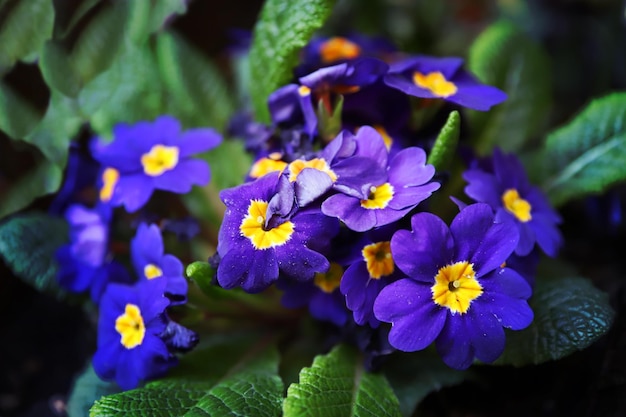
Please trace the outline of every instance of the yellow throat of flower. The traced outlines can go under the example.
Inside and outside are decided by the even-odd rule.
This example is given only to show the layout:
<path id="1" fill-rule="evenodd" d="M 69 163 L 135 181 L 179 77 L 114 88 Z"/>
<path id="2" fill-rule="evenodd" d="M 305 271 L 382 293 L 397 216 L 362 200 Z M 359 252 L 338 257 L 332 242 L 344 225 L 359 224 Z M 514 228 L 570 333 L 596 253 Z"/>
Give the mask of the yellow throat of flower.
<path id="1" fill-rule="evenodd" d="M 435 284 L 431 287 L 432 297 L 433 301 L 440 306 L 448 308 L 453 313 L 458 313 L 463 314 L 467 312 L 472 301 L 480 296 L 483 292 L 482 287 L 476 279 L 475 272 L 472 264 L 465 261 L 461 261 L 440 268 L 435 278 Z"/>
<path id="2" fill-rule="evenodd" d="M 251 200 L 248 210 L 248 214 L 242 221 L 240 228 L 241 235 L 247 237 L 251 242 L 254 248 L 261 250 L 283 245 L 290 239 L 294 231 L 295 226 L 291 221 L 287 221 L 273 228 L 266 230 L 265 225 L 267 212 L 268 202 L 260 200 Z"/>
<path id="3" fill-rule="evenodd" d="M 532 218 L 531 212 L 532 208 L 530 203 L 526 200 L 520 197 L 519 192 L 515 189 L 508 189 L 503 193 L 502 197 L 502 201 L 505 208 L 510 212 L 519 220 L 522 222 L 529 222 Z"/>
<path id="4" fill-rule="evenodd" d="M 366 263 L 367 270 L 371 278 L 375 279 L 379 279 L 383 276 L 391 275 L 394 271 L 394 263 L 390 248 L 390 241 L 384 241 L 371 244 L 364 247 L 362 251 L 362 255 Z"/>
<path id="5" fill-rule="evenodd" d="M 434 96 L 445 98 L 455 94 L 457 91 L 457 86 L 452 82 L 447 80 L 441 72 L 432 72 L 425 74 L 418 72 L 413 72 L 413 83 L 419 87 L 429 90 Z"/>
<path id="6" fill-rule="evenodd" d="M 121 338 L 120 342 L 125 348 L 130 349 L 134 348 L 142 343 L 145 335 L 145 327 L 141 312 L 137 305 L 128 303 L 125 307 L 125 312 L 116 319 L 115 326 L 116 331 L 120 334 Z"/>

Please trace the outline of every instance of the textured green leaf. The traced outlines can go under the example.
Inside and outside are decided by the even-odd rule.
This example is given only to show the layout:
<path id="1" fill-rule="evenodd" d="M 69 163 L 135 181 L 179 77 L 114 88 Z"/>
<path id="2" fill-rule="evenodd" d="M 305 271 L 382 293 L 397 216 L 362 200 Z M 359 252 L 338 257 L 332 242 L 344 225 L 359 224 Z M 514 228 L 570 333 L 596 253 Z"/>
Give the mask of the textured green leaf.
<path id="1" fill-rule="evenodd" d="M 141 388 L 105 397 L 95 403 L 90 412 L 91 417 L 122 416 L 126 417 L 143 416 L 147 417 L 236 416 L 254 416 L 262 417 L 279 416 L 284 386 L 277 374 L 278 362 L 278 353 L 269 343 L 269 339 L 257 340 L 250 344 L 249 338 L 239 336 L 209 342 L 208 346 L 200 347 L 182 359 L 180 364 L 170 377 L 152 382 Z"/>
<path id="2" fill-rule="evenodd" d="M 471 377 L 471 371 L 461 371 L 453 369 L 444 364 L 440 357 L 432 350 L 407 354 L 402 352 L 394 353 L 384 367 L 385 374 L 399 400 L 401 410 L 403 415 L 407 417 L 412 416 L 416 407 L 429 393 L 439 390 L 444 387 L 458 384 Z"/>
<path id="3" fill-rule="evenodd" d="M 401 416 L 398 400 L 391 388 L 384 375 L 368 372 L 363 368 L 361 356 L 353 349 L 344 345 L 340 345 L 332 350 L 329 354 L 316 357 L 310 368 L 303 368 L 300 374 L 300 382 L 289 385 L 287 397 L 284 402 L 283 409 L 284 417 L 305 417 L 309 416 L 332 417 L 351 417 L 370 416 L 374 417 Z"/>
<path id="4" fill-rule="evenodd" d="M 540 159 L 545 170 L 543 187 L 553 204 L 560 205 L 571 199 L 580 197 L 593 193 L 601 193 L 618 182 L 626 180 L 626 170 L 623 165 L 626 160 L 626 92 L 619 92 L 593 101 L 569 123 L 553 132 L 548 136 Z"/>
<path id="5" fill-rule="evenodd" d="M 40 291 L 59 293 L 56 277 L 57 269 L 55 258 L 55 253 L 58 248 L 67 241 L 67 223 L 62 219 L 38 212 L 29 212 L 12 217 L 0 224 L 0 256 L 17 276 Z"/>
<path id="6" fill-rule="evenodd" d="M 530 303 L 535 315 L 532 325 L 522 331 L 508 332 L 505 351 L 496 363 L 520 366 L 530 364 L 537 364 L 551 360 L 555 360 L 587 347 L 608 331 L 613 321 L 614 313 L 609 304 L 607 295 L 593 286 L 589 280 L 579 277 L 573 277 L 550 279 L 543 279 L 539 277 Z"/>
<path id="7" fill-rule="evenodd" d="M 69 53 L 59 44 L 53 41 L 47 41 L 44 46 L 39 64 L 43 77 L 48 85 L 69 97 L 76 97 L 82 87 L 82 82 L 74 66 Z"/>
<path id="8" fill-rule="evenodd" d="M 0 26 L 0 74 L 3 68 L 11 67 L 15 62 L 37 53 L 42 47 L 44 42 L 52 36 L 52 32 L 54 20 L 54 9 L 51 0 L 32 0 L 17 2 Z"/>
<path id="9" fill-rule="evenodd" d="M 39 197 L 56 192 L 61 186 L 63 175 L 63 167 L 53 162 L 44 159 L 39 161 L 33 169 L 12 184 L 11 188 L 4 194 L 0 204 L 0 219 L 8 215 L 26 207 Z"/>
<path id="10" fill-rule="evenodd" d="M 177 109 L 176 115 L 187 125 L 208 125 L 223 130 L 234 109 L 234 98 L 230 93 L 223 77 L 210 60 L 185 42 L 182 38 L 172 33 L 163 33 L 157 37 L 157 57 L 162 78 L 172 95 Z"/>
<path id="11" fill-rule="evenodd" d="M 267 100 L 268 96 L 279 87 L 289 82 L 292 77 L 292 70 L 297 63 L 299 51 L 309 40 L 315 31 L 321 27 L 330 14 L 336 0 L 266 0 L 253 32 L 253 40 L 250 52 L 249 68 L 251 73 L 251 78 L 250 92 L 254 110 L 259 121 L 270 122 Z"/>
<path id="12" fill-rule="evenodd" d="M 16 139 L 21 138 L 26 135 L 36 127 L 42 117 L 30 104 L 8 86 L 3 83 L 0 78 L 0 130 L 4 131 L 10 136 Z"/>
<path id="13" fill-rule="evenodd" d="M 539 133 L 546 123 L 551 101 L 550 69 L 547 55 L 541 48 L 510 22 L 500 21 L 487 28 L 474 42 L 469 51 L 469 69 L 484 83 L 498 87 L 508 94 L 507 100 L 486 113 L 472 112 L 472 126 L 478 133 L 475 137 L 475 147 L 480 154 L 488 154 L 494 146 L 498 146 L 508 152 L 521 150 L 527 142 Z"/>
<path id="14" fill-rule="evenodd" d="M 95 401 L 106 395 L 111 395 L 120 392 L 120 388 L 113 382 L 102 381 L 95 373 L 90 363 L 89 365 L 75 380 L 68 399 L 67 406 L 67 413 L 69 417 L 84 417 L 89 415 L 89 410 Z"/>
<path id="15" fill-rule="evenodd" d="M 448 168 L 455 155 L 460 135 L 460 124 L 461 120 L 458 111 L 452 111 L 448 117 L 446 123 L 441 130 L 428 157 L 428 164 L 432 164 L 438 172 L 445 170 Z"/>

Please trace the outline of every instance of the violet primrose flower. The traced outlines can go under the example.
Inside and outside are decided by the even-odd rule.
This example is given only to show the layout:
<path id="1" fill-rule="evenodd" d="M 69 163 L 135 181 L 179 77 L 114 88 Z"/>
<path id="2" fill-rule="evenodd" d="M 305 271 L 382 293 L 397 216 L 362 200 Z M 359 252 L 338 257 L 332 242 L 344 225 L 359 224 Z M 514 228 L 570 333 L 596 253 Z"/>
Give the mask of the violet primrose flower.
<path id="1" fill-rule="evenodd" d="M 519 230 L 520 238 L 519 243 L 515 251 L 516 255 L 525 256 L 533 250 L 535 243 L 548 255 L 554 257 L 562 243 L 562 237 L 558 229 L 561 219 L 557 212 L 553 209 L 545 196 L 539 188 L 531 185 L 526 175 L 524 168 L 518 158 L 512 154 L 506 154 L 495 148 L 493 156 L 484 166 L 492 166 L 494 169 L 474 168 L 467 171 L 462 176 L 469 183 L 465 188 L 465 193 L 475 201 L 489 204 L 496 213 L 496 220 L 508 218 L 513 220 Z"/>
<path id="2" fill-rule="evenodd" d="M 412 231 L 399 230 L 391 239 L 391 250 L 396 264 L 409 278 L 397 281 L 383 288 L 374 304 L 374 315 L 381 321 L 392 323 L 389 339 L 392 346 L 403 351 L 416 351 L 424 349 L 434 341 L 438 351 L 444 362 L 451 367 L 461 369 L 469 367 L 475 357 L 484 362 L 491 362 L 499 357 L 505 347 L 505 334 L 502 327 L 518 330 L 528 327 L 533 318 L 533 312 L 527 303 L 532 291 L 525 279 L 512 269 L 501 266 L 517 247 L 519 235 L 511 220 L 506 218 L 496 224 L 491 208 L 487 204 L 477 203 L 466 207 L 453 220 L 450 228 L 438 217 L 430 213 L 418 213 L 411 218 Z"/>
<path id="3" fill-rule="evenodd" d="M 317 208 L 299 209 L 295 203 L 295 196 L 292 185 L 286 176 L 273 172 L 255 181 L 222 191 L 219 196 L 227 207 L 219 233 L 217 250 L 221 259 L 217 272 L 217 280 L 222 287 L 227 288 L 241 287 L 248 292 L 260 292 L 278 279 L 279 273 L 289 278 L 303 281 L 312 280 L 315 274 L 326 272 L 330 265 L 325 256 L 320 253 L 338 231 L 338 222 L 321 214 Z"/>
<path id="4" fill-rule="evenodd" d="M 485 111 L 505 100 L 507 96 L 504 92 L 494 87 L 481 84 L 468 72 L 462 68 L 463 59 L 451 57 L 441 58 L 426 56 L 416 56 L 393 63 L 383 81 L 389 86 L 416 97 L 431 99 L 440 98 L 453 103 L 476 110 Z"/>
<path id="5" fill-rule="evenodd" d="M 183 274 L 183 265 L 175 256 L 168 254 L 164 254 L 164 248 L 162 236 L 159 228 L 156 224 L 148 225 L 145 223 L 141 223 L 138 228 L 135 236 L 131 242 L 131 252 L 133 264 L 137 274 L 143 280 L 163 279 L 166 281 L 165 294 L 171 300 L 172 305 L 176 305 L 185 303 L 188 289 L 188 284 Z"/>
<path id="6" fill-rule="evenodd" d="M 202 128 L 192 129 L 182 132 L 180 124 L 176 119 L 170 116 L 161 116 L 153 122 L 140 122 L 133 125 L 119 124 L 113 129 L 114 139 L 110 144 L 96 148 L 94 156 L 104 167 L 100 192 L 100 200 L 115 206 L 124 205 L 129 212 L 134 212 L 145 204 L 156 189 L 179 193 L 188 193 L 194 185 L 203 185 L 209 182 L 210 176 L 209 165 L 204 161 L 192 158 L 194 154 L 206 151 L 218 145 L 223 138 L 212 129 Z"/>

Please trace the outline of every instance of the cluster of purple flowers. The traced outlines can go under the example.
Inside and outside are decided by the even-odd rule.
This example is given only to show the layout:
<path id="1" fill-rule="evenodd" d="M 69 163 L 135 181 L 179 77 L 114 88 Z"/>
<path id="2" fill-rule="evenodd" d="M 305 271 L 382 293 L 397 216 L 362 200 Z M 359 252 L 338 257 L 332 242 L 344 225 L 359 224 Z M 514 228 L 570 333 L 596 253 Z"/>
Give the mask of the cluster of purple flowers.
<path id="1" fill-rule="evenodd" d="M 427 164 L 427 152 L 432 143 L 427 122 L 436 123 L 432 115 L 444 105 L 453 108 L 463 107 L 484 111 L 506 99 L 506 94 L 494 87 L 483 85 L 464 69 L 460 58 L 404 57 L 383 41 L 358 38 L 315 39 L 302 53 L 303 63 L 296 69 L 297 81 L 277 90 L 267 100 L 273 124 L 267 126 L 239 117 L 232 131 L 246 139 L 247 149 L 257 156 L 244 184 L 220 193 L 227 210 L 219 233 L 217 281 L 224 288 L 240 287 L 249 292 L 259 292 L 274 284 L 284 291 L 283 304 L 288 307 L 308 306 L 313 317 L 342 326 L 349 322 L 373 329 L 390 327 L 387 339 L 393 348 L 405 351 L 418 351 L 434 343 L 445 363 L 460 370 L 469 367 L 475 359 L 492 363 L 504 350 L 505 328 L 519 330 L 528 326 L 534 317 L 527 301 L 532 296 L 533 270 L 539 249 L 554 257 L 562 241 L 557 226 L 561 220 L 538 189 L 530 184 L 517 157 L 496 150 L 492 158 L 476 159 L 463 176 L 469 182 L 465 190 L 473 204 L 459 203 L 460 211 L 449 226 L 435 214 L 428 212 L 428 198 L 440 188 L 433 165 Z M 416 124 L 415 113 L 430 109 Z"/>
<path id="2" fill-rule="evenodd" d="M 111 231 L 114 221 L 115 207 L 123 204 L 128 212 L 135 212 L 146 204 L 155 190 L 183 193 L 190 191 L 192 185 L 205 185 L 209 179 L 209 168 L 206 162 L 191 156 L 210 149 L 220 144 L 221 137 L 211 129 L 191 129 L 183 132 L 179 123 L 174 117 L 163 116 L 152 122 L 141 122 L 134 125 L 119 125 L 115 127 L 113 142 L 104 145 L 98 137 L 92 142 L 91 153 L 98 171 L 97 188 L 97 201 L 90 207 L 71 201 L 67 205 L 64 215 L 70 226 L 70 242 L 59 249 L 57 253 L 59 268 L 58 278 L 60 285 L 70 291 L 80 293 L 88 291 L 99 308 L 98 345 L 93 361 L 94 370 L 102 379 L 114 379 L 122 389 L 134 388 L 142 381 L 160 376 L 177 363 L 176 352 L 184 352 L 194 347 L 198 340 L 196 333 L 178 324 L 168 316 L 168 307 L 186 303 L 188 286 L 182 262 L 173 255 L 166 254 L 160 226 L 141 221 L 130 244 L 130 254 L 126 258 L 135 270 L 132 275 L 119 259 L 120 251 L 115 249 Z M 85 171 L 69 171 L 67 180 L 69 184 L 85 183 L 75 178 Z"/>

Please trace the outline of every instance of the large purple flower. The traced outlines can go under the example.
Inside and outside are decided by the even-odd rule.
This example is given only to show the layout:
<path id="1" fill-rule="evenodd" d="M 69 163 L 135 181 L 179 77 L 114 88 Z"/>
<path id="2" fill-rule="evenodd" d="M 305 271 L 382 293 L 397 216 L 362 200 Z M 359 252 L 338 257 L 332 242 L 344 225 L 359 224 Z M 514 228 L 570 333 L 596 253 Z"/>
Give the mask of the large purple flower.
<path id="1" fill-rule="evenodd" d="M 96 147 L 94 156 L 104 167 L 101 177 L 100 200 L 116 206 L 123 204 L 129 212 L 134 212 L 145 204 L 156 189 L 179 193 L 188 193 L 194 185 L 203 185 L 208 183 L 210 176 L 209 165 L 204 161 L 192 158 L 194 154 L 206 151 L 218 145 L 221 141 L 221 136 L 212 129 L 204 128 L 191 129 L 181 133 L 180 123 L 172 116 L 161 116 L 153 122 L 140 122 L 133 125 L 118 124 L 113 130 L 114 140 L 109 145 Z"/>
<path id="2" fill-rule="evenodd" d="M 384 79 L 385 84 L 411 95 L 422 98 L 433 99 L 440 98 L 472 109 L 484 111 L 488 110 L 493 106 L 503 102 L 507 97 L 505 93 L 494 87 L 481 84 L 469 73 L 462 68 L 463 60 L 455 57 L 439 58 L 427 56 L 415 56 L 397 62 L 392 65 Z"/>
<path id="3" fill-rule="evenodd" d="M 176 257 L 170 254 L 164 254 L 164 248 L 162 236 L 159 227 L 153 224 L 149 225 L 141 223 L 138 228 L 135 236 L 131 242 L 131 252 L 133 264 L 137 274 L 142 280 L 163 279 L 166 281 L 165 293 L 171 300 L 173 305 L 185 303 L 187 295 L 188 285 L 186 280 L 183 275 L 183 265 Z"/>
<path id="4" fill-rule="evenodd" d="M 422 350 L 435 341 L 437 349 L 446 364 L 459 370 L 469 367 L 475 357 L 484 362 L 491 362 L 499 357 L 505 347 L 505 335 L 503 327 L 519 330 L 529 326 L 534 314 L 526 302 L 532 291 L 526 280 L 513 270 L 502 265 L 516 248 L 519 236 L 511 220 L 505 219 L 501 222 L 494 222 L 494 214 L 488 205 L 479 203 L 468 206 L 457 215 L 449 228 L 441 219 L 430 213 L 418 213 L 411 218 L 412 231 L 399 230 L 391 239 L 391 248 L 396 264 L 409 278 L 397 281 L 385 287 L 380 293 L 374 304 L 374 314 L 379 320 L 393 324 L 388 338 L 392 346 L 404 351 Z"/>
<path id="5" fill-rule="evenodd" d="M 319 251 L 323 250 L 338 230 L 337 220 L 322 215 L 316 208 L 300 209 L 296 206 L 293 188 L 287 177 L 274 172 L 255 181 L 222 191 L 219 196 L 227 207 L 219 233 L 218 253 L 221 258 L 217 272 L 217 278 L 220 285 L 225 288 L 241 287 L 248 292 L 257 292 L 266 288 L 276 280 L 280 273 L 287 277 L 302 281 L 312 280 L 316 273 L 325 272 L 329 269 L 329 261 Z"/>
<path id="6" fill-rule="evenodd" d="M 94 369 L 98 376 L 107 380 L 114 379 L 122 389 L 134 389 L 141 381 L 163 375 L 178 360 L 170 353 L 165 342 L 161 337 L 167 327 L 166 308 L 170 301 L 164 296 L 165 280 L 149 280 L 140 282 L 133 286 L 114 284 L 109 285 L 102 299 L 98 327 L 98 347 L 93 359 Z"/>
<path id="7" fill-rule="evenodd" d="M 520 161 L 513 154 L 505 154 L 496 149 L 491 160 L 486 161 L 481 167 L 473 168 L 464 173 L 463 177 L 468 183 L 464 192 L 475 201 L 489 204 L 496 212 L 496 220 L 508 218 L 513 220 L 519 230 L 520 238 L 519 243 L 515 251 L 516 255 L 525 256 L 533 250 L 535 243 L 549 256 L 556 256 L 558 250 L 562 243 L 562 237 L 558 229 L 561 218 L 552 207 L 540 189 L 531 185 Z"/>
<path id="8" fill-rule="evenodd" d="M 387 167 L 387 178 L 378 183 L 364 183 L 359 194 L 342 192 L 329 197 L 322 205 L 322 212 L 328 216 L 340 218 L 350 229 L 357 231 L 366 231 L 373 228 L 389 224 L 403 217 L 440 187 L 440 183 L 430 182 L 435 172 L 434 166 L 426 164 L 426 154 L 421 148 L 411 147 L 398 152 L 387 166 L 388 154 L 382 138 L 373 128 L 363 127 L 368 129 L 369 134 L 368 141 L 360 141 L 358 146 L 368 149 L 363 154 L 377 160 L 380 166 Z"/>

